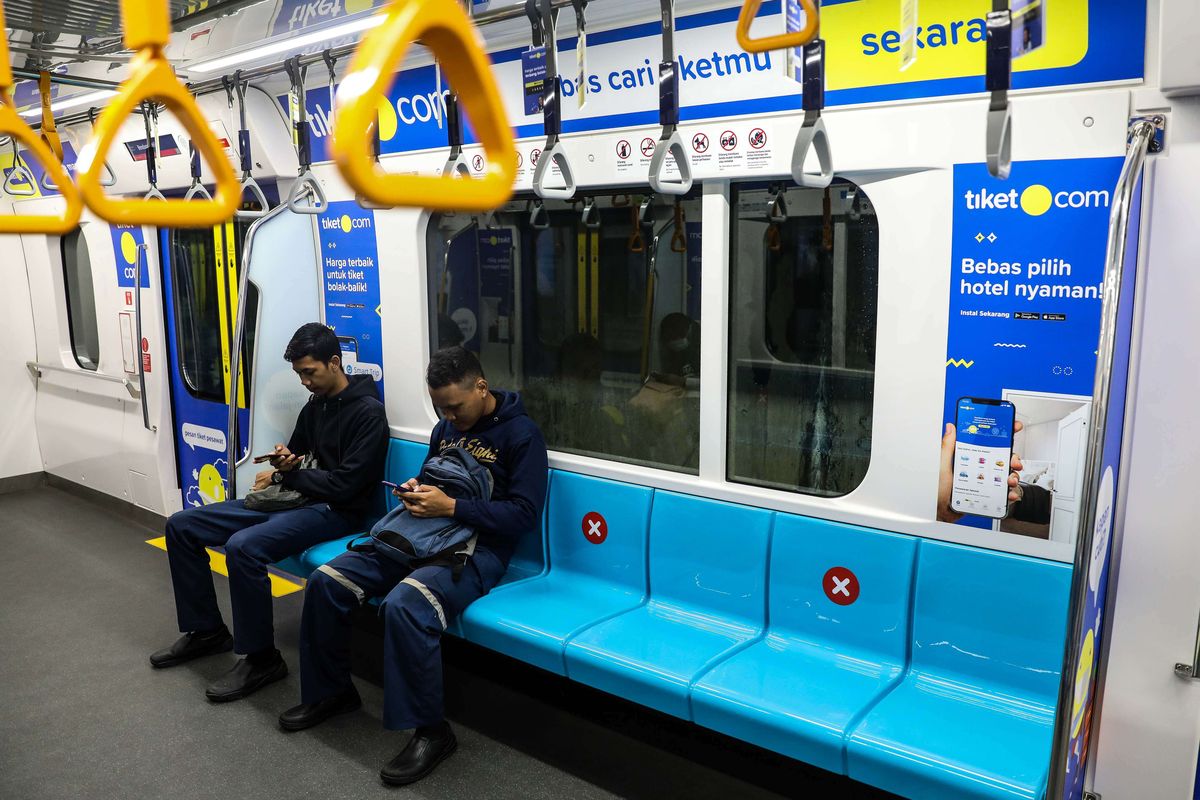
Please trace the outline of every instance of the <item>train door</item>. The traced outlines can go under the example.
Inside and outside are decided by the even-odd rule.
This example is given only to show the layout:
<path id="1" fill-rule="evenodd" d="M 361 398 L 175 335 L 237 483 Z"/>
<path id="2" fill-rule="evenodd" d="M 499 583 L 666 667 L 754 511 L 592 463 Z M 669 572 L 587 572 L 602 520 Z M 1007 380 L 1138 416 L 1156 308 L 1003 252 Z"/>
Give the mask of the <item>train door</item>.
<path id="1" fill-rule="evenodd" d="M 162 230 L 159 235 L 162 258 L 165 314 L 168 325 L 171 394 L 179 483 L 184 508 L 224 501 L 228 494 L 229 407 L 236 402 L 241 430 L 247 430 L 247 376 L 253 368 L 255 313 L 245 314 L 249 322 L 236 377 L 232 371 L 234 334 L 240 303 L 247 303 L 249 309 L 257 308 L 257 289 L 251 284 L 243 298 L 239 294 L 248 221 L 235 219 L 209 229 Z M 238 453 L 245 451 L 244 436 L 238 443 Z"/>

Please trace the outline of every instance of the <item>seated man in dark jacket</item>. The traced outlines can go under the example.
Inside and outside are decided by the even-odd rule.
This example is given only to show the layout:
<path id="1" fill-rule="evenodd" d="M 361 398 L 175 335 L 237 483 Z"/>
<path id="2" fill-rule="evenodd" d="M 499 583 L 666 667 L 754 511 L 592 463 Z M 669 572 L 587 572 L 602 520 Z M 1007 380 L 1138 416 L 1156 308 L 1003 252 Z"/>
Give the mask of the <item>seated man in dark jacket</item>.
<path id="1" fill-rule="evenodd" d="M 431 400 L 441 419 L 430 437 L 429 457 L 455 446 L 469 451 L 493 475 L 492 499 L 453 499 L 437 488 L 409 479 L 396 494 L 415 518 L 451 518 L 478 530 L 477 546 L 456 581 L 453 566 L 429 565 L 410 570 L 377 549 L 343 554 L 312 573 L 307 586 L 301 628 L 301 704 L 282 713 L 280 727 L 292 731 L 311 727 L 331 716 L 358 708 L 362 704 L 350 678 L 350 613 L 371 597 L 384 597 L 379 614 L 384 618 L 384 727 L 393 730 L 416 729 L 406 748 L 381 771 L 383 781 L 397 786 L 414 782 L 428 774 L 456 748 L 456 738 L 444 719 L 440 638 L 446 627 L 468 604 L 489 591 L 502 578 L 519 537 L 537 530 L 547 491 L 547 456 L 543 437 L 516 393 L 490 390 L 476 356 L 458 346 L 440 350 L 432 356 L 426 375 Z"/>
<path id="2" fill-rule="evenodd" d="M 302 409 L 288 446 L 277 445 L 270 459 L 273 468 L 258 473 L 254 488 L 262 489 L 273 483 L 301 492 L 306 501 L 299 507 L 271 512 L 248 509 L 240 499 L 188 509 L 172 515 L 166 525 L 167 546 L 181 639 L 150 656 L 151 665 L 160 669 L 231 649 L 244 655 L 229 672 L 206 690 L 212 701 L 236 700 L 286 676 L 287 668 L 273 642 L 272 603 L 267 565 L 301 552 L 322 541 L 347 536 L 369 526 L 384 471 L 390 431 L 373 379 L 366 375 L 347 376 L 341 366 L 340 344 L 334 332 L 324 324 L 310 323 L 298 329 L 283 354 L 312 396 Z M 234 628 L 232 638 L 222 619 L 216 600 L 206 547 L 225 546 Z M 305 454 L 316 457 L 316 468 L 296 470 Z"/>

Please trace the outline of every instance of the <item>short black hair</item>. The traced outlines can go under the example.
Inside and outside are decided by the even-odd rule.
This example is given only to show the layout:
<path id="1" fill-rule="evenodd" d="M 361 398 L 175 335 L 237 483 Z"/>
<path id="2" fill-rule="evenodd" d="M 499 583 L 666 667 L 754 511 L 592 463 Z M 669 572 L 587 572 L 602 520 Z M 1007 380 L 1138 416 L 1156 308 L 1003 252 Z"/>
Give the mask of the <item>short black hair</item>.
<path id="1" fill-rule="evenodd" d="M 303 325 L 294 333 L 285 350 L 284 359 L 290 363 L 308 356 L 327 364 L 336 356 L 341 356 L 341 348 L 337 336 L 331 328 L 321 323 L 311 322 Z"/>
<path id="2" fill-rule="evenodd" d="M 439 389 L 452 384 L 462 385 L 485 377 L 482 366 L 474 353 L 458 345 L 439 349 L 431 356 L 426 375 L 426 382 L 431 389 Z"/>

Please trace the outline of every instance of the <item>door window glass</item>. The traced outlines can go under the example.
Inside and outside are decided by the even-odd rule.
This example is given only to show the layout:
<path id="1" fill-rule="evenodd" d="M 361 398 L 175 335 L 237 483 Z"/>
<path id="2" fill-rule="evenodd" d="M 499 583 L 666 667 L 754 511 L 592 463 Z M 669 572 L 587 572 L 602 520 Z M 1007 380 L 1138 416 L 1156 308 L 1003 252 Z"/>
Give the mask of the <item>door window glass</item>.
<path id="1" fill-rule="evenodd" d="M 81 368 L 94 371 L 98 368 L 100 354 L 95 295 L 87 240 L 79 227 L 61 238 L 61 248 L 70 340 L 74 359 Z"/>

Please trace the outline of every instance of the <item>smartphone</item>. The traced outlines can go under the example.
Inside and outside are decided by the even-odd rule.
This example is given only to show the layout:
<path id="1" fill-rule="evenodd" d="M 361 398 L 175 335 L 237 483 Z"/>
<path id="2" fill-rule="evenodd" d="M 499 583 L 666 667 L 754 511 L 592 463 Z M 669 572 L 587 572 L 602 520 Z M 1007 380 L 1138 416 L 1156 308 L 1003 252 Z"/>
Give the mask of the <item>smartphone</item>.
<path id="1" fill-rule="evenodd" d="M 958 400 L 956 414 L 956 441 L 953 468 L 951 508 L 958 513 L 1001 519 L 1008 515 L 1008 479 L 1011 467 L 1015 418 L 1015 407 L 1011 402 L 1003 400 L 963 397 Z"/>
<path id="2" fill-rule="evenodd" d="M 405 491 L 401 485 L 385 480 L 380 482 L 391 489 L 401 491 L 401 492 Z"/>
<path id="3" fill-rule="evenodd" d="M 262 463 L 281 456 L 282 454 L 273 452 L 266 454 L 253 457 L 253 463 Z"/>

